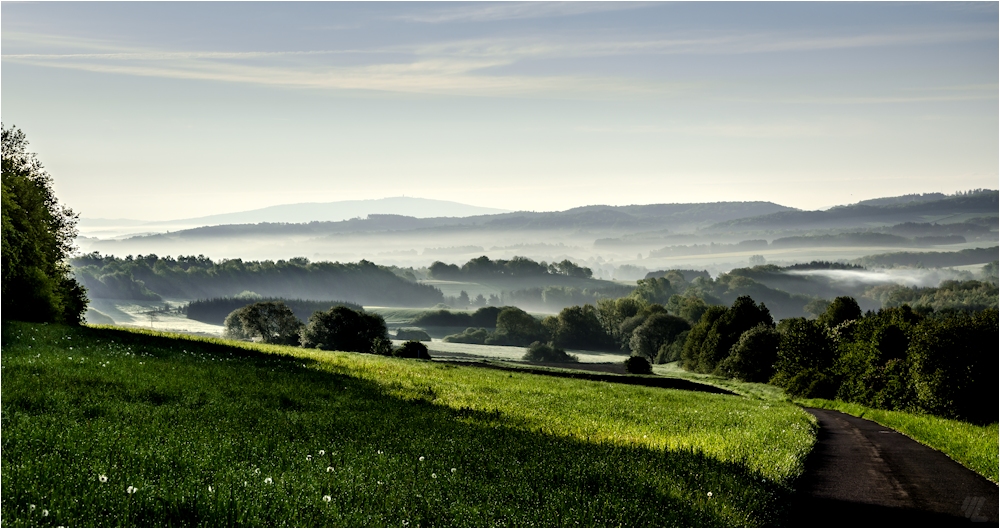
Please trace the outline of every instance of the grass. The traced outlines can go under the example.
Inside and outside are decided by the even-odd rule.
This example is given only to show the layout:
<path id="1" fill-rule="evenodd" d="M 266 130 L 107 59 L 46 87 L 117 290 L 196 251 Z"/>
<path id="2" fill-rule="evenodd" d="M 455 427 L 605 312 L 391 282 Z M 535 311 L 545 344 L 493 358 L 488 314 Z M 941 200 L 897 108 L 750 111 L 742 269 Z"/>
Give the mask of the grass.
<path id="1" fill-rule="evenodd" d="M 556 378 L 365 355 L 250 344 L 129 329 L 74 327 L 6 322 L 3 327 L 2 384 L 2 525 L 13 526 L 734 526 L 778 525 L 805 457 L 814 442 L 814 420 L 792 404 L 754 399 Z"/>
<path id="2" fill-rule="evenodd" d="M 998 446 L 1000 444 L 1000 434 L 997 422 L 983 426 L 927 415 L 875 409 L 856 404 L 820 399 L 805 399 L 798 402 L 805 406 L 835 410 L 867 419 L 900 432 L 921 443 L 944 453 L 964 466 L 997 483 L 998 479 Z"/>

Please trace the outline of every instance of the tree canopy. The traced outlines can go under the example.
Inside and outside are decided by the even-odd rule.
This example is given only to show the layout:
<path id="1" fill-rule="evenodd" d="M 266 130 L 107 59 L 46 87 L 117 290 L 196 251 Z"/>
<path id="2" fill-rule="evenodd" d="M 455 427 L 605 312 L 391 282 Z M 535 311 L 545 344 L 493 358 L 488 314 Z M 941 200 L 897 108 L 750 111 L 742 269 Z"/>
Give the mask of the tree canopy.
<path id="1" fill-rule="evenodd" d="M 59 203 L 52 188 L 52 179 L 35 155 L 27 151 L 28 142 L 24 133 L 15 127 L 1 127 L 2 131 L 2 301 L 4 318 L 28 321 L 79 324 L 88 302 L 84 288 L 71 276 L 67 259 L 72 249 L 76 230 L 77 214 Z"/>

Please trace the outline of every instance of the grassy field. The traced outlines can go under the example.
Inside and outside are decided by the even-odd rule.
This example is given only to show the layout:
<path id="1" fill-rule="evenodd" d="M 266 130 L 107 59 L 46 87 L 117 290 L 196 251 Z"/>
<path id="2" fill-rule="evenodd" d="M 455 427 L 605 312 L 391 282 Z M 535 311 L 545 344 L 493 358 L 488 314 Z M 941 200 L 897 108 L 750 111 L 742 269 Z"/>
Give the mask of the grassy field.
<path id="1" fill-rule="evenodd" d="M 997 423 L 983 426 L 926 415 L 874 409 L 856 404 L 820 399 L 807 399 L 799 402 L 805 406 L 836 410 L 873 421 L 898 431 L 921 443 L 944 453 L 956 461 L 994 482 L 998 482 L 998 445 L 1000 445 L 1000 434 Z"/>
<path id="2" fill-rule="evenodd" d="M 161 334 L 150 331 L 4 323 L 2 366 L 2 524 L 9 526 L 429 526 L 747 526 L 780 524 L 793 483 L 814 440 L 814 421 L 793 405 L 756 399 L 555 378 L 347 353 L 334 353 Z"/>

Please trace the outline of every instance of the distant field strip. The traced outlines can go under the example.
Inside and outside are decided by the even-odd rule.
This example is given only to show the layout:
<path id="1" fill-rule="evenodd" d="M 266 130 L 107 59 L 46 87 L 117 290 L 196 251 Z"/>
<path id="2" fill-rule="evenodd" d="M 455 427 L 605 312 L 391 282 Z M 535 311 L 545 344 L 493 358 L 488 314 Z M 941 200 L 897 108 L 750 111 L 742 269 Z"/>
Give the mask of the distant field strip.
<path id="1" fill-rule="evenodd" d="M 814 441 L 815 420 L 794 405 L 758 399 L 564 379 L 400 359 L 166 335 L 149 331 L 4 323 L 2 366 L 2 524 L 9 526 L 192 526 L 754 526 L 779 524 L 791 498 L 791 488 Z"/>

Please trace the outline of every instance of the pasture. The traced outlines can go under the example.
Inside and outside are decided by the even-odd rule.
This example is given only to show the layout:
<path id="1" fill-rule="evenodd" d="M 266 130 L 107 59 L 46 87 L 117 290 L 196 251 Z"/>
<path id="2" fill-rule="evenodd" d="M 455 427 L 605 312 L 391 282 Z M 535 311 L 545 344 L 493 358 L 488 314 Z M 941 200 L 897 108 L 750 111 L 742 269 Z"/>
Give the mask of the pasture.
<path id="1" fill-rule="evenodd" d="M 2 385 L 2 523 L 8 526 L 196 526 L 760 526 L 780 523 L 804 459 L 814 441 L 814 421 L 792 404 L 758 399 L 564 379 L 366 355 L 260 345 L 120 328 L 80 328 L 7 322 L 3 328 Z"/>

